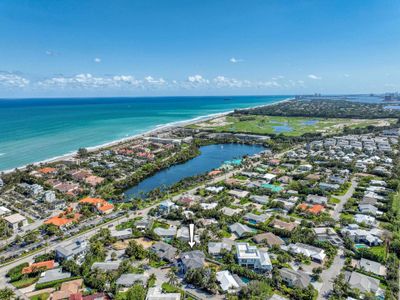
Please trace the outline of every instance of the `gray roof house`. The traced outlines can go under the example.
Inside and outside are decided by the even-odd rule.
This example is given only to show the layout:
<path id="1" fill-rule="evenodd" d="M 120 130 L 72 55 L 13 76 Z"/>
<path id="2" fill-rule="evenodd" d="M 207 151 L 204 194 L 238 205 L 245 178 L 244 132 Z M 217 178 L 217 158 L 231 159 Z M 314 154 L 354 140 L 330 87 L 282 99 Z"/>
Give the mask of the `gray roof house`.
<path id="1" fill-rule="evenodd" d="M 219 255 L 221 253 L 222 249 L 229 251 L 231 250 L 234 243 L 232 240 L 225 238 L 224 239 L 223 237 L 222 242 L 209 242 L 208 245 L 208 253 L 215 256 Z"/>
<path id="2" fill-rule="evenodd" d="M 306 202 L 316 204 L 320 204 L 325 205 L 329 202 L 328 201 L 327 197 L 317 195 L 313 195 L 309 194 L 306 198 Z"/>
<path id="3" fill-rule="evenodd" d="M 356 288 L 362 292 L 362 293 L 369 292 L 375 293 L 378 291 L 380 282 L 379 280 L 369 276 L 356 272 L 347 272 L 346 274 L 346 278 L 351 288 Z"/>
<path id="4" fill-rule="evenodd" d="M 118 261 L 114 262 L 96 262 L 92 264 L 91 270 L 93 270 L 97 268 L 103 271 L 113 271 L 118 269 L 120 264 L 120 262 Z"/>
<path id="5" fill-rule="evenodd" d="M 83 255 L 85 254 L 88 248 L 88 245 L 86 240 L 82 239 L 78 239 L 65 246 L 59 246 L 55 249 L 56 257 L 57 259 L 66 260 L 72 259 L 76 256 Z"/>
<path id="6" fill-rule="evenodd" d="M 148 276 L 143 274 L 123 274 L 117 279 L 116 284 L 119 286 L 126 287 L 130 287 L 134 285 L 135 283 L 139 282 L 143 285 L 146 285 L 148 278 Z"/>
<path id="7" fill-rule="evenodd" d="M 57 269 L 48 270 L 43 272 L 42 273 L 37 283 L 39 284 L 53 281 L 58 280 L 69 278 L 71 277 L 71 273 L 67 272 L 63 272 L 61 268 L 57 268 Z"/>
<path id="8" fill-rule="evenodd" d="M 111 230 L 110 232 L 111 236 L 119 240 L 121 240 L 128 239 L 132 237 L 132 229 L 130 228 L 126 228 L 128 229 L 120 230 Z"/>
<path id="9" fill-rule="evenodd" d="M 177 233 L 177 228 L 173 226 L 171 226 L 171 227 L 167 229 L 160 227 L 158 227 L 154 229 L 154 233 L 155 233 L 159 236 L 163 238 L 174 238 Z"/>
<path id="10" fill-rule="evenodd" d="M 152 251 L 161 259 L 171 262 L 175 261 L 178 251 L 178 249 L 164 242 L 157 242 L 150 247 L 149 250 Z"/>
<path id="11" fill-rule="evenodd" d="M 377 275 L 384 276 L 386 275 L 386 267 L 381 264 L 377 262 L 373 261 L 363 258 L 362 257 L 358 264 L 358 267 L 364 269 L 365 271 L 373 273 Z"/>
<path id="12" fill-rule="evenodd" d="M 230 224 L 229 229 L 230 231 L 239 237 L 241 237 L 245 235 L 246 234 L 251 234 L 254 232 L 251 228 L 246 225 L 239 223 L 235 223 L 231 225 Z"/>
<path id="13" fill-rule="evenodd" d="M 205 255 L 202 251 L 196 250 L 195 251 L 191 251 L 182 253 L 180 256 L 180 265 L 179 263 L 182 272 L 185 273 L 190 269 L 198 269 L 203 267 L 205 263 Z"/>
<path id="14" fill-rule="evenodd" d="M 283 281 L 289 286 L 292 287 L 306 288 L 310 283 L 310 277 L 306 274 L 300 271 L 295 271 L 287 268 L 283 268 L 279 270 L 279 271 Z"/>
<path id="15" fill-rule="evenodd" d="M 248 213 L 242 218 L 247 221 L 251 223 L 256 223 L 254 224 L 262 223 L 266 222 L 266 221 L 269 217 L 269 215 L 265 214 L 257 215 L 252 213 Z"/>

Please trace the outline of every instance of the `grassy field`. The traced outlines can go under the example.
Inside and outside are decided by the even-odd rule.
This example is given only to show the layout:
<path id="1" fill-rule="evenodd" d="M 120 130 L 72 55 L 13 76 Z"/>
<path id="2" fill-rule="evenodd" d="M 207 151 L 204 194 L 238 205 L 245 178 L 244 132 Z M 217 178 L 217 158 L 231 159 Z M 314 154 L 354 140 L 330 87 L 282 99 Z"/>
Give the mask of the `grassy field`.
<path id="1" fill-rule="evenodd" d="M 222 117 L 206 121 L 202 123 L 198 123 L 194 125 L 190 125 L 191 128 L 197 128 L 210 129 L 216 132 L 232 132 L 243 133 L 266 134 L 277 134 L 281 133 L 288 136 L 299 136 L 305 133 L 313 132 L 330 133 L 341 132 L 345 126 L 352 128 L 359 127 L 388 125 L 396 121 L 395 119 L 344 119 L 328 118 L 294 117 L 268 116 L 251 115 L 241 116 L 242 117 L 230 116 Z"/>

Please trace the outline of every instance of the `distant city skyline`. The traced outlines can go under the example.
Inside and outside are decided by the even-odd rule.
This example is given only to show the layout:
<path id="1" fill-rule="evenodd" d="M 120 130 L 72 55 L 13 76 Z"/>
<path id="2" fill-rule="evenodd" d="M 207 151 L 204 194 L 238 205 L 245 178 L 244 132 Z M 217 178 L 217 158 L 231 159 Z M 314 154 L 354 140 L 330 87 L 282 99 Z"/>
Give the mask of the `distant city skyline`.
<path id="1" fill-rule="evenodd" d="M 84 1 L 52 1 L 48 0 L 26 1 L 5 0 L 0 2 L 0 98 L 39 97 L 151 96 L 218 95 L 287 95 L 317 93 L 329 94 L 394 92 L 400 90 L 400 2 L 371 0 L 361 1 L 267 1 L 257 0 L 185 1 L 181 0 L 113 1 L 98 0 Z"/>

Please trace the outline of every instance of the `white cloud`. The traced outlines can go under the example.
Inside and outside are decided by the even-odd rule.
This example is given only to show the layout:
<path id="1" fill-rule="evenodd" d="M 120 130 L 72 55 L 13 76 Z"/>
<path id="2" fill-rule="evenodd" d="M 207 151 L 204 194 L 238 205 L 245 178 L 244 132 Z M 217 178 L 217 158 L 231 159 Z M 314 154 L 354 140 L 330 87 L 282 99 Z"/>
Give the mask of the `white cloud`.
<path id="1" fill-rule="evenodd" d="M 30 84 L 30 80 L 27 79 L 19 75 L 11 73 L 5 72 L 0 72 L 0 86 L 4 87 L 13 88 L 22 88 L 27 86 Z"/>
<path id="2" fill-rule="evenodd" d="M 347 78 L 350 77 L 350 76 L 351 75 L 347 74 L 342 75 Z"/>
<path id="3" fill-rule="evenodd" d="M 308 78 L 315 80 L 320 80 L 323 78 L 318 76 L 317 75 L 311 74 L 310 74 L 309 73 Z"/>
<path id="4" fill-rule="evenodd" d="M 209 82 L 209 80 L 205 78 L 204 79 L 201 75 L 195 74 L 197 75 L 188 76 L 187 81 L 192 84 L 208 84 Z"/>
<path id="5" fill-rule="evenodd" d="M 49 56 L 53 56 L 56 54 L 51 50 L 47 50 L 46 49 L 45 54 Z"/>
<path id="6" fill-rule="evenodd" d="M 233 87 L 237 88 L 249 86 L 250 82 L 246 80 L 245 81 L 239 80 L 233 78 L 229 78 L 219 75 L 221 76 L 218 76 L 213 79 L 213 83 L 218 87 L 228 87 L 232 88 Z"/>
<path id="7" fill-rule="evenodd" d="M 153 76 L 149 76 L 145 77 L 145 82 L 153 85 L 164 85 L 168 82 L 162 78 L 157 79 L 152 77 Z"/>
<path id="8" fill-rule="evenodd" d="M 243 61 L 243 59 L 238 59 L 234 57 L 230 58 L 229 62 L 230 60 L 230 62 L 235 64 L 236 63 L 244 62 Z"/>
<path id="9" fill-rule="evenodd" d="M 101 58 L 96 57 L 95 59 L 94 57 L 94 62 L 96 63 L 100 63 L 101 62 Z"/>
<path id="10" fill-rule="evenodd" d="M 141 80 L 136 80 L 133 76 L 127 75 L 118 75 L 110 77 L 96 77 L 89 73 L 84 74 L 80 74 L 70 77 L 63 76 L 59 76 L 51 78 L 38 82 L 39 86 L 51 88 L 57 87 L 64 88 L 96 88 L 118 87 L 127 86 L 141 86 Z"/>

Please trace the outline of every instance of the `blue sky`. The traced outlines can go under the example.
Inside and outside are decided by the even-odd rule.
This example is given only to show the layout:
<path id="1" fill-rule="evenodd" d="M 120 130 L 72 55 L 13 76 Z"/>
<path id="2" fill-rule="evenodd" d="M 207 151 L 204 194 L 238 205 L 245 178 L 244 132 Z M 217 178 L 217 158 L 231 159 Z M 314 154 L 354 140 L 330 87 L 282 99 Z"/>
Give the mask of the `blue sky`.
<path id="1" fill-rule="evenodd" d="M 395 91 L 400 88 L 400 1 L 342 1 L 326 0 L 306 1 L 206 0 L 198 1 L 184 0 L 102 1 L 2 0 L 0 4 L 0 97 L 79 96 L 201 95 L 238 94 L 293 94 L 317 92 L 326 93 L 361 93 Z"/>

